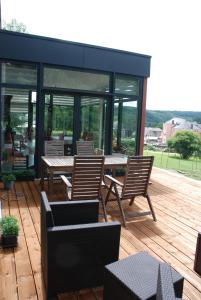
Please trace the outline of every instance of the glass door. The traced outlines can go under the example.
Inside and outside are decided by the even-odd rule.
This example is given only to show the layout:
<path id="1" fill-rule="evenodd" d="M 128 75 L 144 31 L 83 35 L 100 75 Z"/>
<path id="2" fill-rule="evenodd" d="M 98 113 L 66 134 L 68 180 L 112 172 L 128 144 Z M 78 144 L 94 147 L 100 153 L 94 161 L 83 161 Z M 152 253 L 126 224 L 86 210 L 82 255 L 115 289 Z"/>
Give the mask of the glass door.
<path id="1" fill-rule="evenodd" d="M 74 105 L 74 96 L 68 95 L 63 95 L 52 93 L 45 93 L 45 107 L 44 130 L 44 140 L 64 140 L 64 155 L 71 155 L 73 150 L 73 127 Z"/>
<path id="2" fill-rule="evenodd" d="M 135 155 L 136 151 L 136 143 L 137 121 L 137 114 L 138 112 L 137 101 L 133 101 L 132 98 L 126 97 L 115 97 L 114 108 L 113 131 L 113 136 L 112 149 L 113 153 L 122 153 L 128 155 Z"/>
<path id="3" fill-rule="evenodd" d="M 34 169 L 35 145 L 36 117 L 36 91 L 28 89 L 6 88 L 2 89 L 1 109 L 2 117 L 1 115 L 2 125 L 2 134 L 1 138 L 2 142 L 2 171 L 9 171 L 14 170 L 19 171 L 23 171 L 27 169 Z"/>
<path id="4" fill-rule="evenodd" d="M 100 97 L 94 97 L 82 96 L 81 99 L 81 133 L 80 135 L 81 139 L 86 140 L 93 140 L 94 144 L 94 147 L 97 148 L 104 150 L 105 146 L 105 128 L 106 118 L 107 100 L 104 99 Z"/>

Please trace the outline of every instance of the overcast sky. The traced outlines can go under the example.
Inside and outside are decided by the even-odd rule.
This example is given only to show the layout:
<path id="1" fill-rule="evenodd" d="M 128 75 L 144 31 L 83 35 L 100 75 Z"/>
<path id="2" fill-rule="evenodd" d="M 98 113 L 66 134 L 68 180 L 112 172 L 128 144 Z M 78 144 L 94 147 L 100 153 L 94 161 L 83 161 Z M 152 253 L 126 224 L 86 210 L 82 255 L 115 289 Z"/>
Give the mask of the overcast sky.
<path id="1" fill-rule="evenodd" d="M 1 0 L 2 4 L 2 19 L 8 22 L 13 18 L 16 18 L 18 22 L 23 22 L 27 27 L 28 32 L 34 34 L 58 38 L 66 40 L 91 44 L 125 50 L 139 53 L 151 55 L 151 75 L 148 81 L 147 104 L 147 109 L 178 110 L 184 110 L 201 111 L 201 4 L 201 0 L 80 0 L 20 0 L 16 1 L 12 0 Z"/>

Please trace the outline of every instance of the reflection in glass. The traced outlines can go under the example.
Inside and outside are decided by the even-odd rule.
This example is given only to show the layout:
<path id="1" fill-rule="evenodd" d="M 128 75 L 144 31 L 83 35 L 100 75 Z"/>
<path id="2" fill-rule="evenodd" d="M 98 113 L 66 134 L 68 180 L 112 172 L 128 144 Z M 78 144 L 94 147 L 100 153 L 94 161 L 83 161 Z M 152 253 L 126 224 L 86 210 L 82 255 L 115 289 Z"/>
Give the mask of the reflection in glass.
<path id="1" fill-rule="evenodd" d="M 36 66 L 27 65 L 10 63 L 2 63 L 2 82 L 5 83 L 23 84 L 32 85 L 36 85 L 37 83 L 37 71 Z"/>
<path id="2" fill-rule="evenodd" d="M 2 155 L 4 160 L 9 162 L 13 169 L 23 169 L 30 168 L 34 167 L 35 140 L 36 114 L 36 92 L 31 90 L 23 89 L 17 89 L 7 88 L 2 90 L 2 98 L 1 102 L 2 110 L 2 134 L 3 148 Z"/>
<path id="3" fill-rule="evenodd" d="M 115 100 L 114 110 L 113 131 L 113 142 L 112 146 L 113 150 L 113 153 L 122 153 L 128 155 L 134 155 L 135 153 L 136 138 L 137 118 L 137 101 L 132 101 L 127 97 L 116 97 Z"/>
<path id="4" fill-rule="evenodd" d="M 89 97 L 82 97 L 81 100 L 81 138 L 85 140 L 93 140 L 94 146 L 95 148 L 104 149 L 105 129 L 106 102 L 107 103 L 103 98 L 93 97 L 95 98 Z"/>
<path id="5" fill-rule="evenodd" d="M 115 93 L 129 95 L 139 96 L 139 92 L 140 80 L 134 77 L 125 75 L 118 75 L 118 73 L 115 77 Z"/>
<path id="6" fill-rule="evenodd" d="M 109 90 L 109 75 L 94 73 L 76 71 L 61 69 L 49 68 L 45 67 L 47 68 L 44 68 L 44 86 L 47 87 L 67 88 L 70 89 L 85 90 L 103 92 L 108 92 Z"/>

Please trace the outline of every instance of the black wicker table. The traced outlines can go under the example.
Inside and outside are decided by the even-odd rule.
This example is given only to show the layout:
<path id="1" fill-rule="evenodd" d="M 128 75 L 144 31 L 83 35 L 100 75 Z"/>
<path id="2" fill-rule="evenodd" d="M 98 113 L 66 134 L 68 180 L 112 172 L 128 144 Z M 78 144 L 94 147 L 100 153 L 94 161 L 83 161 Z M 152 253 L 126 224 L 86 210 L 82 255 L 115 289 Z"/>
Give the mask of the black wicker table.
<path id="1" fill-rule="evenodd" d="M 156 299 L 158 273 L 159 261 L 155 258 L 151 256 L 146 252 L 141 252 L 137 254 L 116 262 L 108 265 L 105 267 L 104 286 L 104 300 L 109 300 L 116 299 L 114 300 L 148 299 Z M 174 285 L 175 296 L 181 299 L 183 290 L 183 284 L 184 278 L 178 273 L 172 269 L 172 277 Z"/>

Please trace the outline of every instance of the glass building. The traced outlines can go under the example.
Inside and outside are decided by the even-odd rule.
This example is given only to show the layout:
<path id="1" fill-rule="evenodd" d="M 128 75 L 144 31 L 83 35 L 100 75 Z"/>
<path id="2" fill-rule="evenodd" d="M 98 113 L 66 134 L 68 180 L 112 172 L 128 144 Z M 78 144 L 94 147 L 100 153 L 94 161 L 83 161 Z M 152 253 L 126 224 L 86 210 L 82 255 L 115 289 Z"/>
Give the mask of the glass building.
<path id="1" fill-rule="evenodd" d="M 26 34 L 0 30 L 0 97 L 1 101 L 0 112 L 0 150 L 1 162 L 10 157 L 14 165 L 16 158 L 26 161 L 26 168 L 35 169 L 37 175 L 40 175 L 40 158 L 44 153 L 44 141 L 52 139 L 63 139 L 65 155 L 72 155 L 76 153 L 76 140 L 82 139 L 93 140 L 95 147 L 103 149 L 105 154 L 120 153 L 131 154 L 141 154 L 143 149 L 147 78 L 150 74 L 150 56 L 101 47 L 71 42 Z"/>

